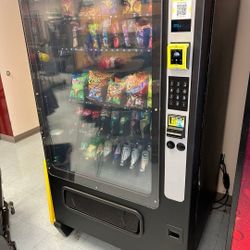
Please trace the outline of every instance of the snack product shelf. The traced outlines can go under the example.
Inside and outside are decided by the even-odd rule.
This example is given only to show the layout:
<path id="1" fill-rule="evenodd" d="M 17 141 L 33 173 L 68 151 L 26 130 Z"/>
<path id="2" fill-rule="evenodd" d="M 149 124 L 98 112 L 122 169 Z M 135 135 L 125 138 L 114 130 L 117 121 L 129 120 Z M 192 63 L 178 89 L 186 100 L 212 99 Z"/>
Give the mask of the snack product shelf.
<path id="1" fill-rule="evenodd" d="M 93 49 L 90 48 L 90 49 L 82 47 L 77 47 L 79 48 L 60 48 L 58 52 L 62 54 L 62 53 L 66 52 L 67 53 L 73 53 L 77 51 L 88 52 L 96 51 L 97 52 L 110 52 L 114 53 L 117 52 L 122 53 L 120 52 L 129 53 L 152 53 L 152 49 L 150 48 L 115 48 L 105 48 L 101 49 L 97 48 Z"/>

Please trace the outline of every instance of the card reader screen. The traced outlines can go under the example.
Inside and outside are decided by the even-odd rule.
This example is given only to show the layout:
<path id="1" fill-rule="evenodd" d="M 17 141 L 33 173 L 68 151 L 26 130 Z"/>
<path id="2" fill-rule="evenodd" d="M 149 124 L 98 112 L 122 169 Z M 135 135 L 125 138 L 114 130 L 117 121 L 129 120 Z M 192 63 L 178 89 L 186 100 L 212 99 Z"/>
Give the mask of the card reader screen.
<path id="1" fill-rule="evenodd" d="M 169 116 L 168 114 L 167 127 L 167 135 L 171 137 L 180 138 L 184 138 L 185 136 L 185 123 L 186 117 L 184 116 L 174 115 L 170 114 Z"/>
<path id="2" fill-rule="evenodd" d="M 179 116 L 173 115 L 169 115 L 168 118 L 168 125 L 169 127 L 173 127 L 177 128 L 184 129 L 185 125 L 185 116 Z"/>

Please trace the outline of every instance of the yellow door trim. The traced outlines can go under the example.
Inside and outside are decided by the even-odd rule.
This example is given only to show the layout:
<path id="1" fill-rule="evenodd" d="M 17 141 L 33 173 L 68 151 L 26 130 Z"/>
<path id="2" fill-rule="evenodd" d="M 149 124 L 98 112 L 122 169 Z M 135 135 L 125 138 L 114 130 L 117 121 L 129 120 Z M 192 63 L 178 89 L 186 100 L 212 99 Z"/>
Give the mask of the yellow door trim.
<path id="1" fill-rule="evenodd" d="M 52 197 L 50 186 L 48 172 L 46 161 L 44 159 L 44 172 L 45 182 L 47 197 L 49 213 L 50 223 L 53 224 L 54 224 L 55 220 L 55 215 L 53 202 Z"/>

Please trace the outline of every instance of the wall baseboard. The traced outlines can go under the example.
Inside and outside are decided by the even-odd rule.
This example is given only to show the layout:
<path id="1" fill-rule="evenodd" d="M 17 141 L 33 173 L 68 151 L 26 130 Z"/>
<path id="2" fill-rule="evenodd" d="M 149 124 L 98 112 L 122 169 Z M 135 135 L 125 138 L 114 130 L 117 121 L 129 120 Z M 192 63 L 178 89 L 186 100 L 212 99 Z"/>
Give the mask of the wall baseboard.
<path id="1" fill-rule="evenodd" d="M 39 132 L 40 132 L 40 127 L 38 127 L 40 126 L 36 127 L 21 134 L 16 136 L 12 136 L 1 134 L 0 135 L 0 139 L 13 143 L 15 143 L 19 141 L 35 134 Z"/>
<path id="2" fill-rule="evenodd" d="M 14 136 L 4 135 L 6 134 L 0 134 L 0 139 L 6 141 L 13 143 L 15 143 L 15 139 Z"/>

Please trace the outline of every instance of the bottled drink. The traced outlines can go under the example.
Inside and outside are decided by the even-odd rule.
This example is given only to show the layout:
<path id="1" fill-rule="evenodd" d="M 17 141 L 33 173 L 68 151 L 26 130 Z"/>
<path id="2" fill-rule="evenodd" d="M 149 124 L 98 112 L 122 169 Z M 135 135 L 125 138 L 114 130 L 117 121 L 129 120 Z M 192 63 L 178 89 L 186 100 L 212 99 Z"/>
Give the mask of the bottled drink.
<path id="1" fill-rule="evenodd" d="M 120 166 L 122 166 L 122 167 L 127 165 L 129 162 L 131 155 L 131 146 L 128 144 L 124 144 L 122 149 L 122 153 L 121 158 Z"/>

